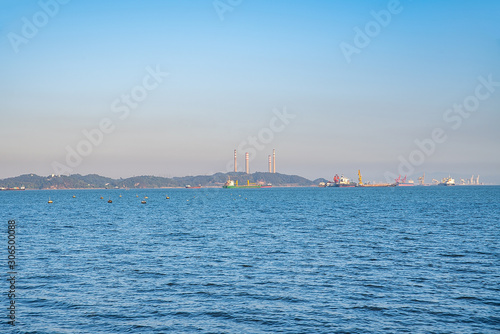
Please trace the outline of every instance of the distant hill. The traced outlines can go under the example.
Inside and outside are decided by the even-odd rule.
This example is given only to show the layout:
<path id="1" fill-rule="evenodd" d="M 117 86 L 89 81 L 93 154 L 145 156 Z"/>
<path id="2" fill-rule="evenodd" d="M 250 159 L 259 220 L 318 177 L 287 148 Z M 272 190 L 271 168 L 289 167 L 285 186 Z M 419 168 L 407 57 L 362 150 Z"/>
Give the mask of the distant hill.
<path id="1" fill-rule="evenodd" d="M 217 173 L 213 175 L 207 175 L 189 176 L 168 178 L 153 176 L 137 176 L 124 179 L 113 179 L 95 174 L 83 175 L 78 174 L 55 176 L 39 176 L 35 174 L 27 174 L 0 180 L 0 188 L 24 187 L 27 189 L 86 189 L 101 188 L 156 188 L 193 186 L 216 187 L 222 186 L 229 178 L 236 181 L 240 184 L 245 184 L 248 180 L 253 183 L 258 183 L 266 184 L 270 183 L 274 186 L 311 186 L 316 185 L 324 179 L 319 179 L 312 181 L 296 175 L 289 175 L 277 173 L 257 172 L 252 174 L 248 174 L 241 172 L 232 172 L 230 173 Z"/>

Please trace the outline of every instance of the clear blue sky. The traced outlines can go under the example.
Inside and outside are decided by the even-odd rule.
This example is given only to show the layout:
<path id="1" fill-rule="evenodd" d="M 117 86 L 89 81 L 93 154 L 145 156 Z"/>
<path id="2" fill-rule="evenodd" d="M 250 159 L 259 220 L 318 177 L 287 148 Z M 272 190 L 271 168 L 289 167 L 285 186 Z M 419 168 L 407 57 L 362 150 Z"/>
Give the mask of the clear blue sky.
<path id="1" fill-rule="evenodd" d="M 336 172 L 354 178 L 360 168 L 366 179 L 384 181 L 384 174 L 401 171 L 401 158 L 414 161 L 409 174 L 415 180 L 422 172 L 439 177 L 450 174 L 456 178 L 480 174 L 483 182 L 500 183 L 500 86 L 493 84 L 500 81 L 500 1 L 401 1 L 395 6 L 392 1 L 282 1 L 219 0 L 216 9 L 212 0 L 180 1 L 70 1 L 62 5 L 55 0 L 33 1 L 3 0 L 0 4 L 0 178 L 27 173 L 54 174 L 54 161 L 71 168 L 71 173 L 94 173 L 114 177 L 138 175 L 180 176 L 213 173 L 230 169 L 234 149 L 239 147 L 239 168 L 244 168 L 244 152 L 257 147 L 250 165 L 252 171 L 267 171 L 267 156 L 276 148 L 277 171 L 311 178 L 324 177 L 330 179 Z M 66 162 L 68 147 L 74 149 L 86 139 L 82 131 L 95 129 L 107 117 L 114 128 L 91 146 L 89 153 L 71 166 Z M 155 87 L 124 117 L 122 94 L 144 92 L 143 80 Z M 428 139 L 435 128 L 443 129 L 446 140 L 436 143 L 431 153 L 411 153 L 420 149 L 414 141 Z M 467 118 L 446 110 L 466 101 L 472 111 Z M 286 125 L 276 121 L 273 109 L 294 115 Z M 168 74 L 157 82 L 146 76 L 157 67 Z M 368 45 L 360 44 L 357 27 L 365 33 L 369 28 Z M 376 22 L 372 12 L 391 14 L 382 24 Z M 266 138 L 254 145 L 245 142 L 249 136 L 259 137 Z M 345 56 L 345 44 L 357 48 L 357 52 Z M 478 78 L 489 80 L 494 82 L 488 91 Z M 479 89 L 481 100 L 474 97 Z"/>

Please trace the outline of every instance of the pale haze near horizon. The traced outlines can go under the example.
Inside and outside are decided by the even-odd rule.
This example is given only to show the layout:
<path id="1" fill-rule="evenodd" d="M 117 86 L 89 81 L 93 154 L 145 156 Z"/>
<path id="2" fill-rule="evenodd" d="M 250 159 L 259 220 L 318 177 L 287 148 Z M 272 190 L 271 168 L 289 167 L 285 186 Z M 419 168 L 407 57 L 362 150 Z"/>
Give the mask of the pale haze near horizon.
<path id="1" fill-rule="evenodd" d="M 71 170 L 71 174 L 95 173 L 112 177 L 127 177 L 135 175 L 182 176 L 232 171 L 233 150 L 238 148 L 238 170 L 244 171 L 244 152 L 255 149 L 250 172 L 267 171 L 268 156 L 276 148 L 277 172 L 300 175 L 312 179 L 323 177 L 329 179 L 336 173 L 354 178 L 360 168 L 365 179 L 383 181 L 386 172 L 397 174 L 401 157 L 407 160 L 418 147 L 415 142 L 429 139 L 434 129 L 441 128 L 446 136 L 408 176 L 415 179 L 424 172 L 428 175 L 451 175 L 457 178 L 480 174 L 483 182 L 500 183 L 499 125 L 500 87 L 496 87 L 468 117 L 455 121 L 445 120 L 446 111 L 476 93 L 481 78 L 500 82 L 500 2 L 400 1 L 387 23 L 369 37 L 369 42 L 347 57 L 340 45 L 356 46 L 356 26 L 364 31 L 366 25 L 375 20 L 373 13 L 387 11 L 392 1 L 225 1 L 195 1 L 185 2 L 167 1 L 123 2 L 71 1 L 58 7 L 33 36 L 23 37 L 23 24 L 31 22 L 49 1 L 23 2 L 8 0 L 0 3 L 0 103 L 1 119 L 0 144 L 0 179 L 27 173 L 43 175 L 55 174 L 54 161 L 66 165 L 67 147 L 75 148 L 86 138 L 81 131 L 97 129 L 103 119 L 110 119 L 114 127 Z M 149 77 L 147 96 L 123 118 L 115 103 L 136 87 L 144 85 L 144 77 L 156 69 L 169 73 L 157 82 Z M 286 124 L 275 119 L 281 111 L 293 115 Z M 13 46 L 12 33 L 25 38 L 27 42 Z M 255 146 L 248 143 L 248 137 L 267 138 Z M 221 2 L 231 9 L 221 13 Z"/>

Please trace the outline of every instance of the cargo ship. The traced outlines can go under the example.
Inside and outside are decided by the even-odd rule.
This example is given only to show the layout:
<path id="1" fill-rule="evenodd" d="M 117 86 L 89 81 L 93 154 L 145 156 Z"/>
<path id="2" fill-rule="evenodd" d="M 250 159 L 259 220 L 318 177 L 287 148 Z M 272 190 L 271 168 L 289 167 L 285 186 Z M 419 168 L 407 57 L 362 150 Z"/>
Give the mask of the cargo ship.
<path id="1" fill-rule="evenodd" d="M 190 189 L 197 189 L 201 188 L 201 185 L 197 186 L 186 185 L 185 188 Z"/>
<path id="2" fill-rule="evenodd" d="M 455 180 L 449 176 L 450 177 L 445 178 L 444 177 L 438 185 L 443 186 L 454 186 L 455 184 Z"/>
<path id="3" fill-rule="evenodd" d="M 382 183 L 376 183 L 370 184 L 372 183 L 365 183 L 367 184 L 359 185 L 357 186 L 362 187 L 390 187 L 394 186 L 394 184 Z"/>
<path id="4" fill-rule="evenodd" d="M 355 187 L 356 185 L 356 183 L 355 182 L 351 182 L 350 179 L 347 178 L 342 175 L 339 177 L 337 173 L 334 177 L 333 182 L 329 182 L 328 181 L 327 186 L 332 187 Z"/>
<path id="5" fill-rule="evenodd" d="M 358 187 L 387 187 L 394 186 L 394 184 L 382 183 L 370 184 L 372 183 L 363 183 L 362 178 L 362 176 L 360 170 L 358 170 Z"/>
<path id="6" fill-rule="evenodd" d="M 223 188 L 229 189 L 238 188 L 259 188 L 263 187 L 259 184 L 254 183 L 250 183 L 248 179 L 246 185 L 238 185 L 238 180 L 234 181 L 233 180 L 229 180 L 224 183 Z"/>
<path id="7" fill-rule="evenodd" d="M 22 187 L 18 187 L 6 188 L 4 187 L 0 188 L 0 191 L 21 191 L 25 190 L 25 188 L 23 185 Z"/>
<path id="8" fill-rule="evenodd" d="M 405 177 L 401 179 L 401 175 L 398 175 L 400 176 L 396 179 L 395 180 L 395 186 L 414 186 L 414 181 L 410 180 L 408 181 L 406 180 L 407 176 L 405 174 Z"/>

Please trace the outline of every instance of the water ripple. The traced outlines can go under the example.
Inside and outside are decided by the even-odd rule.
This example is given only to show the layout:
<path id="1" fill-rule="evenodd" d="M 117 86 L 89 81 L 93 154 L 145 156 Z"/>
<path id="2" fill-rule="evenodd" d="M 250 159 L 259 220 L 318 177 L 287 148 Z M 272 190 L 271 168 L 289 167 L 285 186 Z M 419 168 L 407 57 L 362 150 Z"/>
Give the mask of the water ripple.
<path id="1" fill-rule="evenodd" d="M 497 333 L 500 329 L 500 223 L 500 187 L 415 187 L 410 189 L 327 189 L 323 188 L 247 190 L 201 189 L 51 191 L 0 192 L 8 214 L 18 223 L 19 262 L 17 288 L 18 322 L 16 329 L 19 333 L 240 333 Z M 149 197 L 147 205 L 141 205 L 136 195 Z M 48 194 L 55 203 L 47 205 Z"/>

